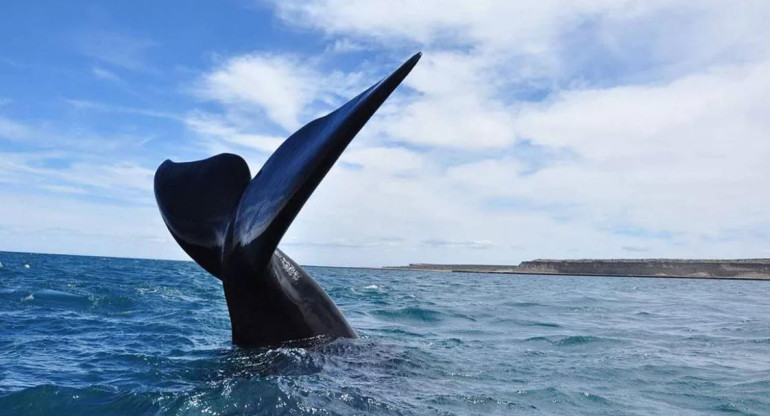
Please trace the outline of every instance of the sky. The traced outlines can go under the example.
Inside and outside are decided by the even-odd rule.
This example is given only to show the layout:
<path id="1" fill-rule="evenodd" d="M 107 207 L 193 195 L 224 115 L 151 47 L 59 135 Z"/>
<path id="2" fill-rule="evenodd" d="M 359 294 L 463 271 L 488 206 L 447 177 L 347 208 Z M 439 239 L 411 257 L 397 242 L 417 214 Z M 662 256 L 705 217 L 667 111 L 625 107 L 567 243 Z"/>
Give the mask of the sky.
<path id="1" fill-rule="evenodd" d="M 424 52 L 421 62 L 353 141 L 291 226 L 279 247 L 302 264 L 350 266 L 398 265 L 418 262 L 510 264 L 534 258 L 770 258 L 770 1 L 613 0 L 467 1 L 344 0 L 100 1 L 0 2 L 0 250 L 152 258 L 187 259 L 164 226 L 154 200 L 152 184 L 155 168 L 166 159 L 190 162 L 224 152 L 240 154 L 255 173 L 281 141 L 304 124 L 331 111 L 383 77 L 418 50 Z"/>

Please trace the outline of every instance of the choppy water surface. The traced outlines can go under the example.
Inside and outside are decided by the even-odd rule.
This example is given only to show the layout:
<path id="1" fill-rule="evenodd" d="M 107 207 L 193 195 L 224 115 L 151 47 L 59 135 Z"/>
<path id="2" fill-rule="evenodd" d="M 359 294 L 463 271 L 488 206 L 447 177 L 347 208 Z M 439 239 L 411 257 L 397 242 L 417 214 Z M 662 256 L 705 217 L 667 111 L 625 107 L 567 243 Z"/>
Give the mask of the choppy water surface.
<path id="1" fill-rule="evenodd" d="M 0 253 L 0 415 L 244 414 L 287 415 L 408 414 L 647 415 L 770 414 L 770 282 L 447 274 L 359 269 L 307 268 L 334 298 L 362 339 L 342 340 L 308 349 L 242 350 L 231 346 L 227 313 L 220 284 L 193 263 L 6 253 Z"/>

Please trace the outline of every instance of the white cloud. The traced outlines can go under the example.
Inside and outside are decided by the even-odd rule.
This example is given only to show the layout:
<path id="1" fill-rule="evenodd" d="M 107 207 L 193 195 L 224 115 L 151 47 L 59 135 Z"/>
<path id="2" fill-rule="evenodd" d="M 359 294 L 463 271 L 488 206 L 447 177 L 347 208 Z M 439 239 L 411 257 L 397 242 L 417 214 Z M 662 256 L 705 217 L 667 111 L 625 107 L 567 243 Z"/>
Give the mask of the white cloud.
<path id="1" fill-rule="evenodd" d="M 670 52 L 669 46 L 681 48 L 691 41 L 706 46 L 689 52 L 698 55 L 719 55 L 730 49 L 768 49 L 760 39 L 769 33 L 763 22 L 770 8 L 766 1 L 759 0 L 728 3 L 716 0 L 701 1 L 696 3 L 683 0 L 665 1 L 617 0 L 552 0 L 535 2 L 498 0 L 454 1 L 430 0 L 416 2 L 405 0 L 381 0 L 361 1 L 327 0 L 309 1 L 285 0 L 273 2 L 279 15 L 291 24 L 323 31 L 331 35 L 342 35 L 355 41 L 371 40 L 385 44 L 401 41 L 413 42 L 433 48 L 446 46 L 482 49 L 511 56 L 541 57 L 548 61 L 559 60 L 567 56 L 553 56 L 560 52 L 558 48 L 565 36 L 586 25 L 596 25 L 597 35 L 594 39 L 623 53 L 624 46 L 644 46 L 648 39 L 638 37 L 633 45 L 623 45 L 627 34 L 647 35 L 655 41 L 655 49 L 664 54 Z M 657 36 L 656 31 L 668 36 L 667 42 Z"/>
<path id="2" fill-rule="evenodd" d="M 630 230 L 630 234 L 668 236 L 687 250 L 709 256 L 725 256 L 719 250 L 733 245 L 738 256 L 759 256 L 770 235 L 770 222 L 763 207 L 770 205 L 770 194 L 763 192 L 770 174 L 770 141 L 767 134 L 770 124 L 766 115 L 770 109 L 770 67 L 770 62 L 711 70 L 663 85 L 623 87 L 566 92 L 547 102 L 526 106 L 515 120 L 517 133 L 541 145 L 571 148 L 579 157 L 555 164 L 525 176 L 520 162 L 509 158 L 486 160 L 451 168 L 446 177 L 458 186 L 484 200 L 509 200 L 520 208 L 568 218 L 599 230 L 616 231 Z M 653 244 L 628 244 L 629 248 L 643 245 L 656 255 L 664 256 L 674 252 L 667 242 L 659 240 Z"/>
<path id="3" fill-rule="evenodd" d="M 582 149 L 585 156 L 600 158 L 638 152 L 640 145 L 648 152 L 664 148 L 686 155 L 685 150 L 698 154 L 709 151 L 718 155 L 743 150 L 734 146 L 737 139 L 751 146 L 762 143 L 762 129 L 766 123 L 760 115 L 770 108 L 766 95 L 770 86 L 770 60 L 754 64 L 716 68 L 663 85 L 637 86 L 568 91 L 541 105 L 533 105 L 523 110 L 516 121 L 517 131 L 525 137 L 537 136 L 540 143 L 555 146 L 575 146 Z M 681 129 L 683 134 L 695 129 L 693 137 L 674 136 Z M 743 131 L 744 126 L 752 131 Z"/>
<path id="4" fill-rule="evenodd" d="M 336 69 L 323 69 L 330 66 L 334 67 L 336 52 L 328 52 L 326 56 L 305 58 L 290 54 L 254 53 L 232 56 L 201 76 L 197 83 L 190 88 L 192 94 L 220 105 L 220 113 L 195 111 L 192 118 L 214 120 L 230 134 L 234 131 L 265 136 L 274 136 L 276 131 L 287 136 L 312 120 L 327 114 L 378 80 L 378 75 L 367 74 L 363 71 L 340 71 Z M 188 125 L 197 124 L 188 120 Z M 384 75 L 382 70 L 379 75 Z"/>
<path id="5" fill-rule="evenodd" d="M 372 123 L 372 130 L 396 142 L 413 145 L 468 150 L 500 149 L 512 145 L 515 141 L 512 111 L 497 97 L 506 82 L 496 78 L 497 71 L 492 60 L 457 52 L 427 52 L 405 81 L 405 85 L 418 93 L 410 96 L 406 94 L 406 89 L 402 87 L 396 95 L 379 113 Z"/>
<path id="6" fill-rule="evenodd" d="M 150 63 L 148 52 L 159 44 L 147 38 L 109 31 L 92 31 L 77 34 L 73 40 L 73 47 L 82 54 L 106 64 L 125 69 L 147 72 L 155 72 L 156 70 Z"/>
<path id="7" fill-rule="evenodd" d="M 225 105 L 256 108 L 264 112 L 269 119 L 287 130 L 296 129 L 300 124 L 300 116 L 307 106 L 319 97 L 323 85 L 316 73 L 309 68 L 307 64 L 289 56 L 252 54 L 232 58 L 226 61 L 222 66 L 206 75 L 197 90 L 198 94 L 205 98 L 219 101 Z"/>
<path id="8" fill-rule="evenodd" d="M 471 95 L 448 98 L 442 98 L 434 96 L 418 100 L 406 106 L 401 114 L 384 122 L 386 132 L 395 140 L 413 144 L 466 149 L 504 148 L 513 144 L 515 139 L 511 114 L 502 108 L 495 108 L 481 97 Z"/>
<path id="9" fill-rule="evenodd" d="M 456 240 L 434 239 L 428 239 L 430 240 L 425 240 L 421 243 L 427 246 L 438 247 L 456 247 L 474 249 L 487 249 L 493 246 L 495 244 L 493 242 L 486 240 L 482 240 L 478 241 L 474 240 L 468 240 L 460 241 Z"/>
<path id="10" fill-rule="evenodd" d="M 141 207 L 133 205 L 96 203 L 73 198 L 59 193 L 43 195 L 15 192 L 0 192 L 0 197 L 4 202 L 0 207 L 0 245 L 4 250 L 74 254 L 107 255 L 152 258 L 184 258 L 184 254 L 173 241 L 155 208 L 149 205 Z"/>
<path id="11" fill-rule="evenodd" d="M 72 194 L 80 194 L 107 199 L 146 204 L 152 201 L 152 178 L 155 171 L 144 166 L 135 152 L 141 145 L 142 137 L 117 135 L 103 136 L 83 130 L 68 134 L 58 124 L 47 121 L 25 124 L 12 120 L 0 118 L 0 136 L 24 141 L 24 149 L 0 151 L 0 183 L 23 187 L 27 191 L 47 191 Z"/>
<path id="12" fill-rule="evenodd" d="M 327 52 L 335 53 L 336 54 L 340 54 L 365 51 L 369 49 L 365 44 L 354 42 L 347 38 L 342 38 L 334 41 L 331 46 L 327 48 Z"/>
<path id="13" fill-rule="evenodd" d="M 152 202 L 152 179 L 155 171 L 131 162 L 106 162 L 96 159 L 79 157 L 67 152 L 0 152 L 0 182 L 8 184 L 26 185 L 29 189 L 37 188 L 57 192 L 86 194 L 126 202 L 138 202 L 147 204 Z M 59 162 L 68 160 L 65 166 L 57 167 L 46 166 L 51 162 Z"/>
<path id="14" fill-rule="evenodd" d="M 360 2 L 356 1 L 327 0 L 314 2 L 294 1 L 282 1 L 274 3 L 283 17 L 297 25 L 319 28 L 331 33 L 351 35 L 360 38 L 373 38 L 383 41 L 400 38 L 427 44 L 442 42 L 470 45 L 482 44 L 511 45 L 537 52 L 551 38 L 558 36 L 565 26 L 578 23 L 577 16 L 628 10 L 628 6 L 636 3 L 638 8 L 644 6 L 643 2 L 623 1 L 552 1 L 534 2 L 494 1 L 443 1 L 433 0 L 417 2 L 405 0 L 389 1 L 385 0 Z"/>
<path id="15" fill-rule="evenodd" d="M 150 109 L 124 106 L 79 99 L 64 99 L 65 102 L 75 108 L 83 110 L 94 110 L 109 113 L 118 113 L 136 115 L 155 118 L 166 119 L 176 121 L 184 121 L 184 117 L 179 116 L 171 113 Z"/>
<path id="16" fill-rule="evenodd" d="M 100 67 L 95 66 L 91 68 L 91 70 L 93 75 L 98 78 L 109 81 L 119 83 L 125 82 L 117 75 L 115 73 Z"/>
<path id="17" fill-rule="evenodd" d="M 355 149 L 342 154 L 341 161 L 361 166 L 365 169 L 373 170 L 389 174 L 406 174 L 418 172 L 426 166 L 425 158 L 421 154 L 398 147 L 367 147 L 369 148 Z"/>
<path id="18" fill-rule="evenodd" d="M 275 3 L 283 19 L 291 23 L 325 32 L 333 42 L 337 36 L 381 50 L 425 47 L 424 58 L 405 82 L 418 93 L 409 97 L 397 96 L 371 122 L 363 149 L 350 150 L 344 161 L 364 160 L 373 166 L 359 170 L 336 168 L 308 204 L 291 234 L 295 239 L 376 241 L 380 238 L 402 238 L 382 253 L 381 258 L 402 258 L 419 251 L 418 261 L 457 261 L 470 257 L 479 261 L 513 261 L 528 257 L 627 257 L 643 249 L 646 256 L 744 257 L 765 255 L 770 242 L 770 223 L 762 208 L 770 202 L 761 190 L 768 177 L 768 72 L 767 62 L 770 33 L 763 22 L 770 14 L 768 3 L 598 1 L 399 3 L 388 1 L 350 2 L 328 1 Z M 399 153 L 377 155 L 366 146 L 394 148 L 394 142 L 423 149 L 409 176 L 376 168 L 400 159 Z M 524 139 L 552 153 L 567 152 L 574 157 L 543 161 L 533 172 L 531 162 L 516 154 L 514 142 Z M 490 242 L 470 256 L 461 243 L 427 246 L 424 241 Z M 351 247 L 322 254 L 341 263 L 356 251 Z M 545 102 L 530 101 L 529 92 L 547 91 Z M 321 255 L 309 250 L 300 253 L 314 259 Z M 339 203 L 351 200 L 351 208 Z"/>
<path id="19" fill-rule="evenodd" d="M 191 137 L 177 156 L 203 157 L 226 151 L 242 154 L 254 172 L 286 136 L 305 123 L 333 109 L 376 81 L 417 48 L 425 51 L 422 61 L 350 146 L 300 214 L 282 242 L 299 261 L 312 264 L 377 265 L 416 262 L 503 263 L 541 257 L 733 257 L 766 256 L 770 247 L 770 223 L 766 214 L 769 149 L 770 43 L 770 2 L 598 0 L 498 1 L 290 1 L 273 2 L 284 22 L 308 30 L 297 36 L 324 36 L 328 46 L 315 56 L 299 56 L 296 51 L 256 52 L 225 57 L 188 86 L 206 105 L 172 114 L 149 108 L 133 108 L 70 100 L 71 105 L 83 111 L 99 110 L 182 123 Z M 121 154 L 108 164 L 86 156 L 62 166 L 13 154 L 0 157 L 0 180 L 8 184 L 30 183 L 51 193 L 0 208 L 0 214 L 13 218 L 28 214 L 52 219 L 39 224 L 18 222 L 61 245 L 55 224 L 66 224 L 66 233 L 82 227 L 78 242 L 93 241 L 122 253 L 120 245 L 152 240 L 153 255 L 179 252 L 151 205 L 151 171 L 136 154 Z M 108 39 L 85 53 L 98 61 L 92 75 L 108 79 L 117 68 L 147 70 L 152 43 Z M 53 130 L 0 117 L 0 137 L 34 141 Z M 70 142 L 67 149 L 116 154 L 124 148 L 84 136 Z M 137 211 L 84 201 L 94 194 L 135 204 Z M 12 242 L 21 233 L 10 220 L 0 221 L 0 241 Z M 120 227 L 140 223 L 140 232 Z"/>
<path id="20" fill-rule="evenodd" d="M 210 155 L 222 153 L 233 153 L 241 155 L 246 161 L 253 175 L 258 172 L 262 165 L 267 159 L 284 141 L 286 137 L 263 134 L 250 133 L 251 128 L 236 118 L 209 113 L 199 112 L 192 112 L 184 120 L 185 125 L 199 137 L 205 153 L 202 158 Z"/>
<path id="21" fill-rule="evenodd" d="M 26 138 L 31 135 L 31 129 L 24 125 L 13 120 L 5 118 L 0 116 L 0 138 L 3 138 L 13 140 L 18 140 Z"/>

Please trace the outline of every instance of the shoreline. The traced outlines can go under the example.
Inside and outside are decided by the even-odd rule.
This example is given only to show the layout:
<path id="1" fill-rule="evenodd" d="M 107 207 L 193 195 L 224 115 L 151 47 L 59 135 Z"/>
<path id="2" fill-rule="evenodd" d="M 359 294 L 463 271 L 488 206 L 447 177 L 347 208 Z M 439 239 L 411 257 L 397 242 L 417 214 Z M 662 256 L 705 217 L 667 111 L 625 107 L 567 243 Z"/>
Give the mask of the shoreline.
<path id="1" fill-rule="evenodd" d="M 446 273 L 474 273 L 520 275 L 565 276 L 622 277 L 672 279 L 735 280 L 770 281 L 770 259 L 705 259 L 701 260 L 687 259 L 583 259 L 579 260 L 539 260 L 525 261 L 517 265 L 447 264 L 414 263 L 406 266 L 351 266 L 303 265 L 309 267 L 409 271 L 416 271 Z M 0 250 L 0 254 L 68 256 L 116 259 L 182 262 L 193 262 L 191 260 L 139 258 L 75 254 L 22 252 Z"/>
<path id="2" fill-rule="evenodd" d="M 704 276 L 666 275 L 636 275 L 606 274 L 568 273 L 554 273 L 538 272 L 516 271 L 504 271 L 496 270 L 492 271 L 478 270 L 447 270 L 420 268 L 412 268 L 405 266 L 391 266 L 378 268 L 366 267 L 350 267 L 322 266 L 320 267 L 341 268 L 366 269 L 404 271 L 417 271 L 439 273 L 487 274 L 518 275 L 524 276 L 528 275 L 539 276 L 556 276 L 597 277 L 618 277 L 633 278 L 656 279 L 679 279 L 702 280 L 730 280 L 753 281 L 770 281 L 770 277 L 759 276 L 759 277 L 744 276 L 726 277 Z"/>
<path id="3" fill-rule="evenodd" d="M 477 273 L 531 275 L 620 277 L 661 278 L 740 280 L 770 280 L 770 259 L 727 259 L 723 260 L 667 259 L 591 259 L 569 260 L 541 260 L 523 261 L 518 265 L 490 265 L 413 263 L 407 266 L 398 266 L 384 267 L 384 269 L 465 273 Z"/>

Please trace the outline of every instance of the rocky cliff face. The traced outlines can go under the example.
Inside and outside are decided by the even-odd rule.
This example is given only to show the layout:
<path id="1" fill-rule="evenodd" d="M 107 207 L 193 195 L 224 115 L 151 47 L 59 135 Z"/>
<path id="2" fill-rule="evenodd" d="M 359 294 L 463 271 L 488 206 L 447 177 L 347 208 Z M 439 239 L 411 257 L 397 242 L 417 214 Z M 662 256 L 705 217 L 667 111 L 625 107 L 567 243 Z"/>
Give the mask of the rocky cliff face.
<path id="1" fill-rule="evenodd" d="M 515 270 L 520 272 L 558 274 L 618 275 L 629 276 L 672 276 L 695 277 L 770 277 L 770 260 L 766 259 L 748 260 L 685 260 L 663 259 L 642 259 L 638 260 L 536 260 L 522 262 Z"/>
<path id="2" fill-rule="evenodd" d="M 588 275 L 616 276 L 686 277 L 713 278 L 745 278 L 770 279 L 770 259 L 703 260 L 673 259 L 614 259 L 600 260 L 596 259 L 574 260 L 541 260 L 523 261 L 518 266 L 492 265 L 412 264 L 395 269 L 427 270 L 453 272 L 509 273 L 526 274 Z"/>

